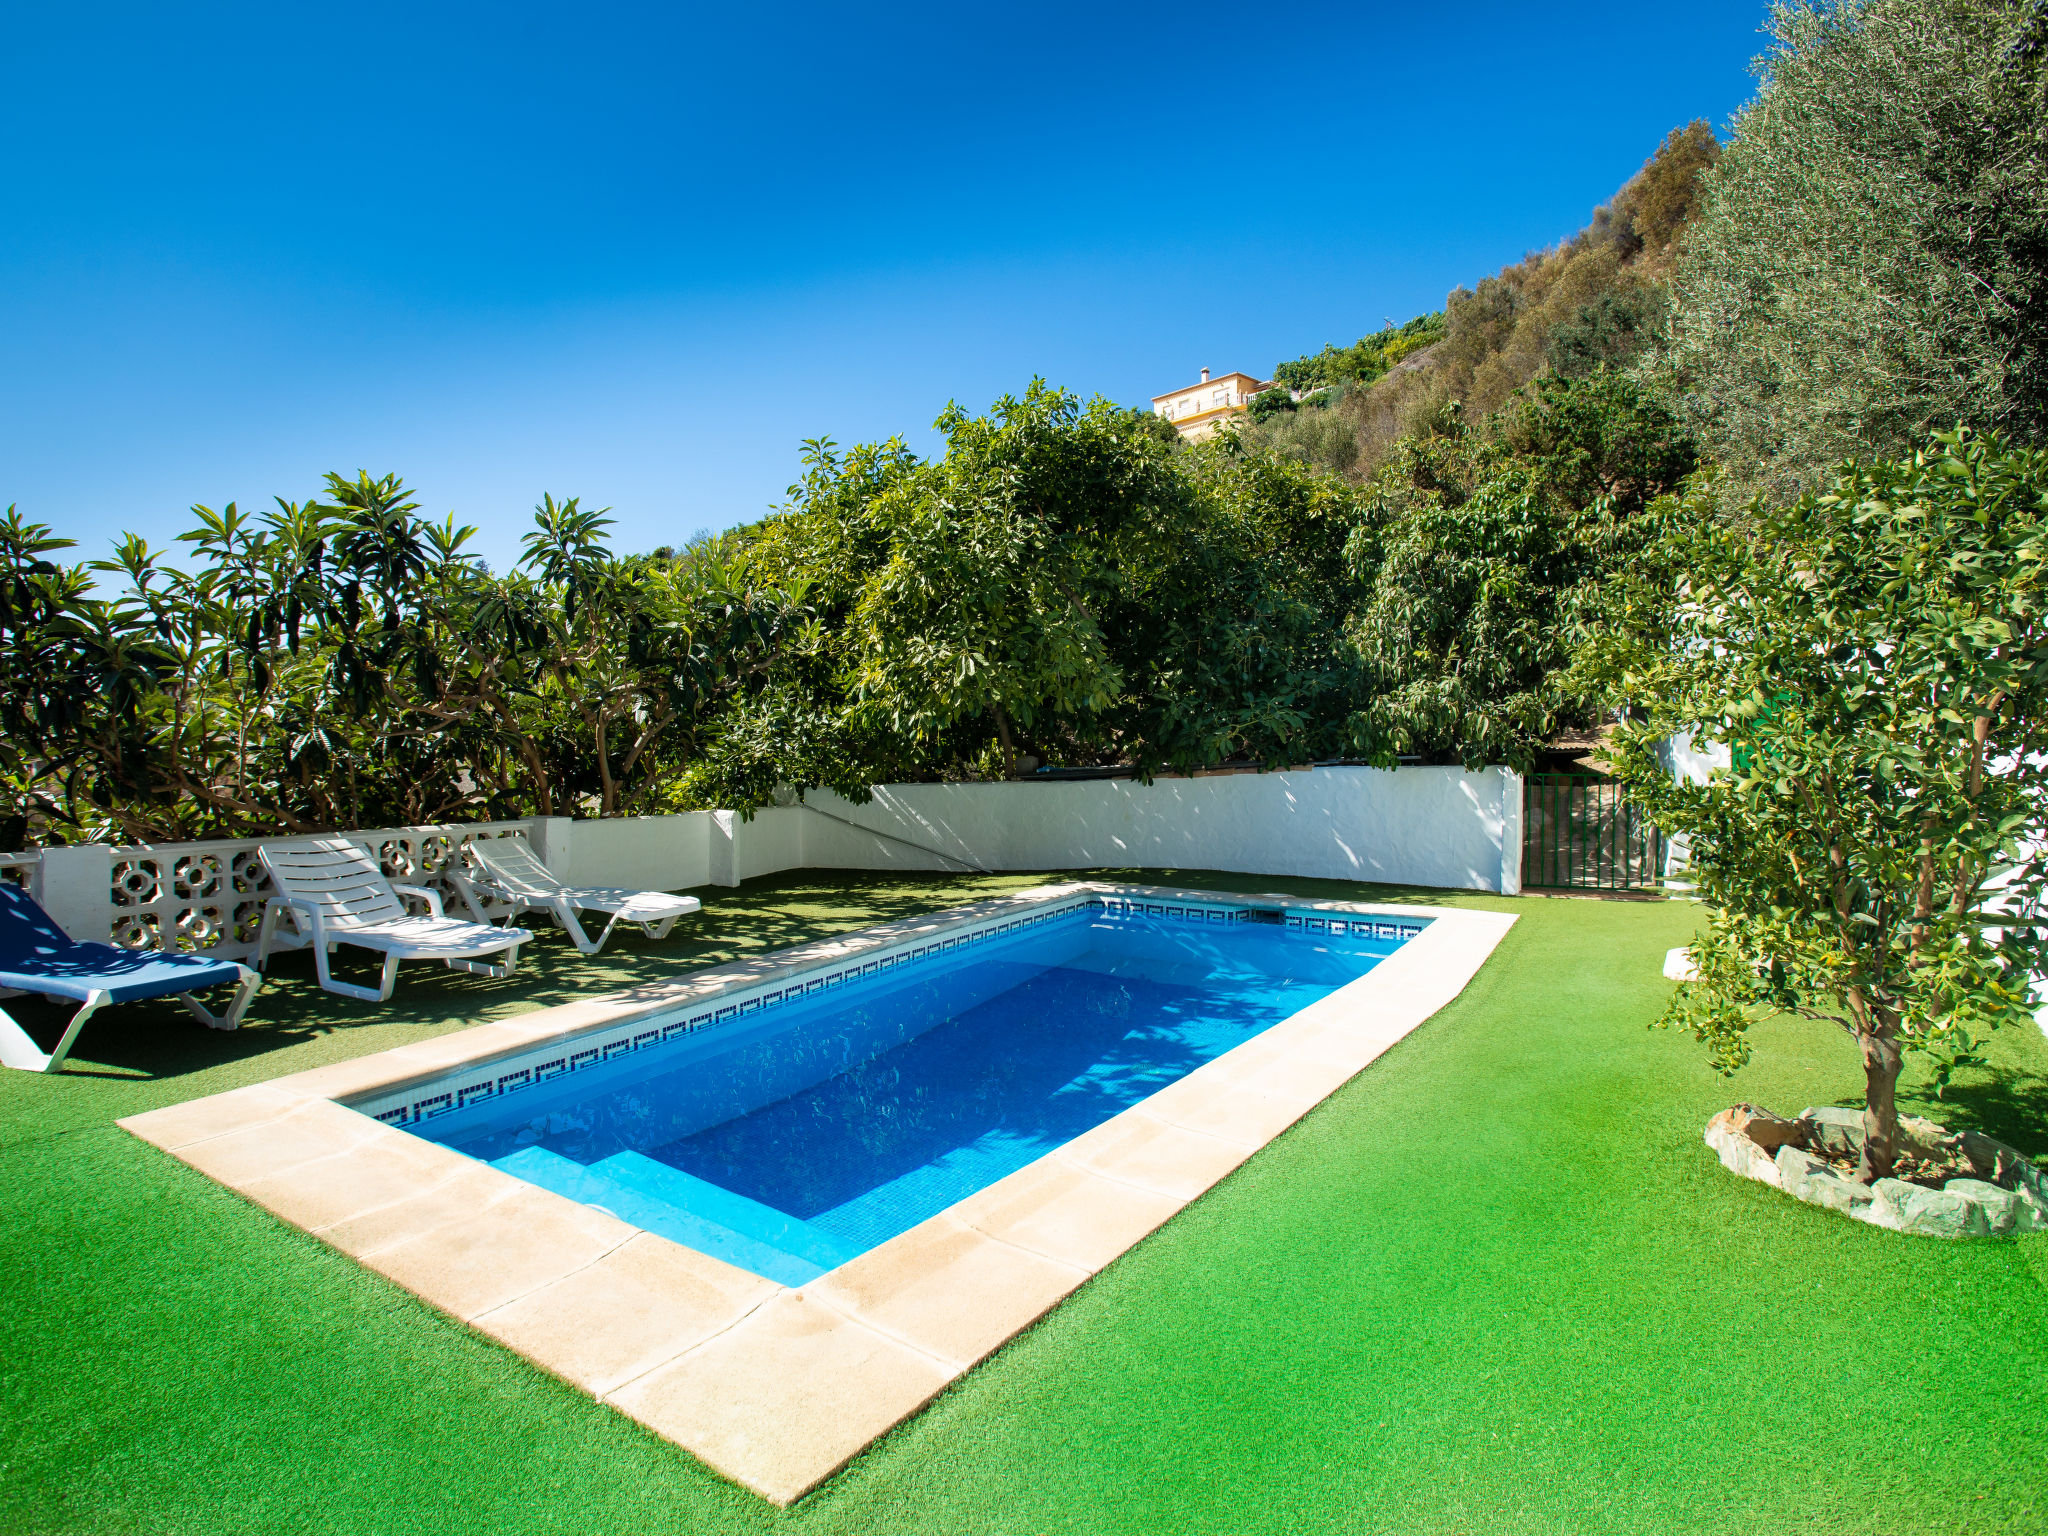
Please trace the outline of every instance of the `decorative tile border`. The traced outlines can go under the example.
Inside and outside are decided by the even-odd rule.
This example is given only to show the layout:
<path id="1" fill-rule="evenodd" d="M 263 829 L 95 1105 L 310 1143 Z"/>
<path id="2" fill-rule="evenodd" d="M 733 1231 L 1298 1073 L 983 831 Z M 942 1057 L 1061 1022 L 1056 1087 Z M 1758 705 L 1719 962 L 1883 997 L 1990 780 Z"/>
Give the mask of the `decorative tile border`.
<path id="1" fill-rule="evenodd" d="M 1285 920 L 1285 927 L 1312 932 L 1407 941 L 1423 932 L 1423 925 L 1390 921 L 1383 918 L 1351 918 L 1323 917 L 1300 913 L 1289 913 Z"/>
<path id="2" fill-rule="evenodd" d="M 1175 919 L 1194 922 L 1239 922 L 1253 920 L 1253 910 L 1246 907 L 1205 904 L 1174 903 L 1103 894 L 1093 898 L 1093 904 L 1111 912 Z"/>
<path id="3" fill-rule="evenodd" d="M 1278 921 L 1288 928 L 1323 933 L 1405 941 L 1419 935 L 1433 919 L 1398 920 L 1384 915 L 1345 918 L 1327 915 L 1319 911 L 1276 909 L 1266 905 L 1221 907 L 1208 904 L 1192 905 L 1109 895 L 1095 897 L 1096 904 L 1110 911 L 1199 922 Z"/>
<path id="4" fill-rule="evenodd" d="M 1411 909 L 1093 884 L 1057 885 L 535 1014 L 133 1117 L 120 1124 L 703 1459 L 712 1468 L 782 1506 L 796 1501 L 1196 1198 L 1457 995 L 1515 921 L 1510 915 L 1439 909 L 1419 926 Z M 1204 920 L 1288 921 L 1414 930 L 1372 971 L 1011 1176 L 796 1290 L 721 1263 L 386 1124 L 341 1103 L 400 1096 L 452 1073 L 473 1083 L 550 1045 L 548 1060 L 566 1064 L 623 1037 L 629 1049 L 678 1008 L 736 1017 L 744 993 L 783 992 L 817 972 L 863 970 L 886 950 L 974 942 L 965 932 L 992 917 L 1053 918 L 1101 899 L 1179 906 Z M 1246 909 L 1242 919 L 1209 918 L 1212 909 Z"/>

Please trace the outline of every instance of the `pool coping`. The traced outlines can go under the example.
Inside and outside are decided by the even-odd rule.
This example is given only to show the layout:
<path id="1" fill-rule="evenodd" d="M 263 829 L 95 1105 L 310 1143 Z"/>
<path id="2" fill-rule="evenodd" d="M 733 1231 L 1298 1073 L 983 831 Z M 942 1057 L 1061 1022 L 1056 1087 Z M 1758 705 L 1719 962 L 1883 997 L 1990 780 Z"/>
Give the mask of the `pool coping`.
<path id="1" fill-rule="evenodd" d="M 520 1016 L 126 1118 L 119 1125 L 691 1452 L 714 1470 L 782 1507 L 803 1497 L 1252 1156 L 1461 992 L 1517 919 L 1512 914 L 1085 881 L 1058 882 Z M 1429 920 L 1375 969 L 1082 1135 L 917 1226 L 798 1288 L 768 1281 L 371 1117 L 342 1100 L 363 1102 L 660 1013 L 1081 894 Z"/>

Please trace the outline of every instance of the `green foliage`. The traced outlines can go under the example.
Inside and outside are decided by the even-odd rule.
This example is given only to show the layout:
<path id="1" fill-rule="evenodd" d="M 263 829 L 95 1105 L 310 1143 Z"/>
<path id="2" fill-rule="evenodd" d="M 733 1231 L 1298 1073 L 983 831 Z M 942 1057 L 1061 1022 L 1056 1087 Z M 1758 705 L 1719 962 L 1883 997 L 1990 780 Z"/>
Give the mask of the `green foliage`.
<path id="1" fill-rule="evenodd" d="M 1346 564 L 1361 601 L 1348 626 L 1364 670 L 1363 695 L 1353 732 L 1364 754 L 1382 761 L 1409 755 L 1475 767 L 1502 762 L 1526 768 L 1559 727 L 1597 722 L 1597 691 L 1568 686 L 1568 664 L 1603 611 L 1609 589 L 1658 538 L 1663 520 L 1650 506 L 1696 467 L 1691 445 L 1672 416 L 1626 377 L 1603 372 L 1586 381 L 1545 380 L 1488 436 L 1453 423 L 1436 436 L 1406 440 L 1365 489 L 1365 510 L 1345 546 Z"/>
<path id="2" fill-rule="evenodd" d="M 752 532 L 750 550 L 764 572 L 805 573 L 816 582 L 824 638 L 803 676 L 791 676 L 786 718 L 858 760 L 860 771 L 828 777 L 816 753 L 787 782 L 800 784 L 1013 771 L 1024 754 L 1055 764 L 1131 763 L 1144 773 L 1206 766 L 1223 760 L 1286 761 L 1338 747 L 1348 699 L 1336 558 L 1351 503 L 1343 492 L 1281 464 L 1247 458 L 1228 435 L 1190 450 L 1104 400 L 1087 404 L 1037 382 L 981 418 L 952 408 L 938 421 L 948 446 L 937 461 L 917 462 L 897 441 L 840 455 L 828 444 L 811 444 L 806 481 L 792 489 L 792 507 Z M 755 762 L 778 760 L 771 721 L 762 716 Z"/>
<path id="3" fill-rule="evenodd" d="M 1286 387 L 1274 387 L 1262 391 L 1253 396 L 1248 403 L 1248 414 L 1254 422 L 1264 421 L 1273 416 L 1294 411 L 1298 405 Z"/>
<path id="4" fill-rule="evenodd" d="M 637 557 L 611 551 L 605 512 L 544 496 L 511 573 L 494 575 L 466 552 L 472 529 L 426 521 L 397 477 L 329 477 L 322 497 L 261 516 L 196 508 L 186 571 L 132 538 L 97 566 L 56 565 L 62 541 L 15 517 L 0 526 L 0 590 L 6 837 L 186 838 L 543 813 L 617 815 L 715 804 L 750 812 L 789 787 L 827 786 L 858 799 L 876 782 L 1015 774 L 1023 763 L 1126 765 L 1142 775 L 1335 758 L 1526 762 L 1556 721 L 1580 708 L 1544 683 L 1581 634 L 1580 610 L 1634 547 L 1643 502 L 1691 467 L 1669 420 L 1616 374 L 1548 384 L 1482 434 L 1453 429 L 1413 444 L 1367 496 L 1318 467 L 1353 444 L 1328 407 L 1290 413 L 1301 454 L 1257 452 L 1233 432 L 1188 445 L 1149 416 L 1035 384 L 982 417 L 948 409 L 943 454 L 924 461 L 895 441 L 848 450 L 811 442 L 788 509 L 750 528 Z"/>
<path id="5" fill-rule="evenodd" d="M 1327 345 L 1320 353 L 1283 362 L 1274 369 L 1274 381 L 1286 389 L 1303 393 L 1326 386 L 1372 384 L 1407 356 L 1441 340 L 1446 325 L 1442 311 L 1413 318 L 1399 327 L 1390 325 L 1346 347 Z"/>
<path id="6" fill-rule="evenodd" d="M 1353 423 L 1343 414 L 1330 408 L 1340 396 L 1331 391 L 1321 391 L 1290 408 L 1290 413 L 1266 419 L 1262 430 L 1247 437 L 1247 442 L 1291 462 L 1345 476 L 1356 464 L 1361 447 Z"/>
<path id="7" fill-rule="evenodd" d="M 1544 356 L 1551 372 L 1565 378 L 1583 377 L 1602 367 L 1625 367 L 1644 351 L 1656 334 L 1664 309 L 1662 290 L 1638 286 L 1604 293 L 1551 326 L 1544 339 Z"/>
<path id="8" fill-rule="evenodd" d="M 1190 456 L 1188 520 L 1152 543 L 1140 580 L 1127 584 L 1115 612 L 1116 652 L 1131 686 L 1102 746 L 1137 743 L 1132 759 L 1146 772 L 1244 760 L 1275 765 L 1346 754 L 1355 747 L 1347 720 L 1361 682 L 1356 659 L 1341 630 L 1350 595 L 1342 561 L 1343 540 L 1358 515 L 1356 499 L 1345 487 L 1264 455 L 1247 454 L 1228 433 L 1204 443 Z"/>
<path id="9" fill-rule="evenodd" d="M 1750 1020 L 1768 1010 L 1836 1022 L 1854 1038 L 1865 1063 L 1868 1109 L 1865 1178 L 1889 1173 L 1897 1130 L 1893 1093 L 1903 1049 L 1927 1049 L 1949 1068 L 1971 1059 L 1981 1033 L 2005 1021 L 2031 1025 L 2029 990 L 2048 958 L 2040 917 L 2047 868 L 2040 838 L 2048 808 L 2048 454 L 1961 432 L 1938 437 L 1910 459 L 1846 467 L 1829 488 L 1777 511 L 1759 502 L 1743 524 L 1717 517 L 1712 487 L 1698 487 L 1669 507 L 1669 544 L 1644 564 L 1641 588 L 1589 663 L 1636 711 L 1607 754 L 1657 826 L 1690 839 L 1690 870 L 1711 920 L 1694 953 L 1700 979 L 1681 985 L 1665 1022 L 1692 1028 L 1725 1072 L 1748 1060 Z M 1659 743 L 1676 732 L 1734 747 L 1737 766 L 1702 784 L 1670 781 Z"/>
<path id="10" fill-rule="evenodd" d="M 64 543 L 11 515 L 0 527 L 0 643 L 10 667 L 0 691 L 9 836 L 166 839 L 432 822 L 463 816 L 632 811 L 663 805 L 673 778 L 701 751 L 711 717 L 759 684 L 765 662 L 805 627 L 803 589 L 768 589 L 713 555 L 682 562 L 615 556 L 605 547 L 603 514 L 544 497 L 517 571 L 497 578 L 464 552 L 473 529 L 424 521 L 398 478 L 328 476 L 325 501 L 286 503 L 258 518 L 198 506 L 187 544 L 197 568 L 179 569 L 131 535 L 109 560 L 62 568 L 46 558 Z"/>
<path id="11" fill-rule="evenodd" d="M 1777 7 L 1759 93 L 1738 117 L 1726 153 L 1706 174 L 1707 207 L 1694 222 L 1673 275 L 1673 343 L 1662 363 L 1706 444 L 1739 486 L 1783 497 L 1816 484 L 1843 456 L 1903 454 L 1924 430 L 1964 423 L 2039 438 L 2048 421 L 2048 76 L 2048 12 L 2020 0 L 1851 0 Z"/>

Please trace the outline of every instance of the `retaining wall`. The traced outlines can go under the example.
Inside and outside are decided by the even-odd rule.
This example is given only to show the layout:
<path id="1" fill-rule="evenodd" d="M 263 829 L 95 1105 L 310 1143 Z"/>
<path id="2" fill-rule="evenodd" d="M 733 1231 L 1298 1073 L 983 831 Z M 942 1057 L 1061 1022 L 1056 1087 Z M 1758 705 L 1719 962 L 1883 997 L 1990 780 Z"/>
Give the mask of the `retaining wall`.
<path id="1" fill-rule="evenodd" d="M 724 886 L 791 869 L 1061 871 L 1135 867 L 1205 869 L 1515 893 L 1521 888 L 1521 778 L 1504 770 L 1329 768 L 1273 774 L 1228 774 L 1154 781 L 1109 780 L 880 786 L 865 806 L 815 791 L 807 803 L 767 808 L 746 821 L 730 811 L 584 821 L 555 817 L 464 826 L 370 830 L 347 834 L 407 881 L 441 886 L 450 915 L 462 915 L 457 891 L 440 872 L 475 838 L 524 831 L 548 865 L 570 883 L 667 890 Z M 269 885 L 251 840 L 121 848 L 100 844 L 43 850 L 31 876 L 37 897 L 73 937 L 148 947 L 163 943 L 237 958 L 249 952 Z"/>
<path id="2" fill-rule="evenodd" d="M 1520 777 L 1506 771 L 1413 767 L 1389 771 L 1352 767 L 1158 780 L 1148 786 L 1127 780 L 881 786 L 867 805 L 855 805 L 829 792 L 812 791 L 803 828 L 803 863 L 819 868 L 1061 870 L 1142 866 L 1330 878 L 1512 893 L 1520 890 L 1522 794 Z"/>

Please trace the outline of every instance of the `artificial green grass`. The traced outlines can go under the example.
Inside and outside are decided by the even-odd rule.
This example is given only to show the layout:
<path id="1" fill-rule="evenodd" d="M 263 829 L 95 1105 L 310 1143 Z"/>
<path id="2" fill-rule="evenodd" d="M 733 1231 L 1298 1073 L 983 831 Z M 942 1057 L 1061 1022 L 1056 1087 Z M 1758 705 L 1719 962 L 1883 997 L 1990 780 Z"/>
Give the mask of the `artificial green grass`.
<path id="1" fill-rule="evenodd" d="M 1709 1114 L 1740 1096 L 1788 1113 L 1813 1102 L 1854 1102 L 1859 1080 L 1847 1042 L 1814 1025 L 1760 1027 L 1758 1061 L 1731 1085 L 1715 1077 L 1689 1037 L 1648 1029 L 1668 992 L 1658 966 L 1697 916 L 1682 905 L 1456 897 L 1522 917 L 1467 993 L 1220 1186 L 811 1498 L 783 1513 L 110 1124 L 113 1118 L 655 974 L 1033 882 L 829 877 L 810 872 L 708 894 L 705 918 L 659 947 L 634 937 L 589 963 L 551 934 L 512 984 L 412 966 L 385 1009 L 316 993 L 302 956 L 283 961 L 240 1037 L 203 1032 L 169 1007 L 113 1009 L 87 1025 L 76 1071 L 57 1079 L 0 1073 L 0 1530 L 11 1532 L 727 1532 L 1603 1532 L 2041 1532 L 2048 1517 L 2048 1236 L 1949 1244 L 1874 1231 L 1724 1174 L 1698 1136 Z M 1913 1106 L 2048 1154 L 2048 1043 L 2013 1032 L 1937 1106 Z M 1330 883 L 1150 871 L 1160 881 L 1353 897 L 1440 899 Z M 10 1003 L 43 1036 L 58 1016 Z"/>

